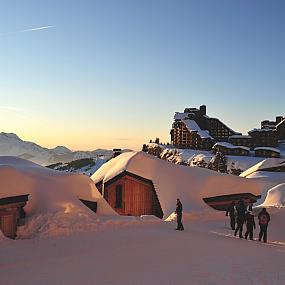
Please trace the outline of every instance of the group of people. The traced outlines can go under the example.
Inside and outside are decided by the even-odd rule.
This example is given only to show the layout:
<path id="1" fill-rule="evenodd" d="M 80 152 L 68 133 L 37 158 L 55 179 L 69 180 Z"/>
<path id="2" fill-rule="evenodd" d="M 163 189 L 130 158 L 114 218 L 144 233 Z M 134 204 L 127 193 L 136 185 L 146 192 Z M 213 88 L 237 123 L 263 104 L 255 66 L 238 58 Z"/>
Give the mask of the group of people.
<path id="1" fill-rule="evenodd" d="M 226 212 L 226 216 L 230 215 L 230 224 L 235 236 L 239 233 L 239 237 L 243 239 L 243 225 L 246 224 L 246 230 L 244 238 L 247 239 L 249 235 L 250 240 L 253 240 L 253 232 L 256 227 L 254 215 L 252 211 L 252 203 L 249 203 L 249 205 L 246 205 L 243 200 L 239 200 L 237 204 L 234 202 L 231 203 Z M 259 237 L 259 241 L 263 240 L 266 244 L 267 240 L 267 232 L 268 224 L 270 220 L 270 216 L 266 209 L 267 208 L 263 208 L 258 215 L 258 220 L 260 228 Z"/>
<path id="2" fill-rule="evenodd" d="M 253 232 L 256 227 L 254 215 L 252 211 L 252 201 L 247 206 L 241 198 L 237 204 L 233 201 L 229 206 L 226 212 L 226 216 L 230 215 L 230 224 L 235 236 L 239 233 L 239 238 L 243 238 L 243 225 L 246 224 L 246 231 L 244 237 L 246 240 L 249 236 L 249 240 L 253 240 Z M 266 209 L 267 208 L 263 208 L 258 215 L 258 219 L 260 228 L 259 237 L 260 242 L 263 238 L 263 242 L 267 243 L 267 232 L 268 224 L 270 221 L 270 216 Z M 183 231 L 184 227 L 182 223 L 182 204 L 179 198 L 177 198 L 176 208 L 175 212 L 177 216 L 177 226 L 176 230 Z"/>

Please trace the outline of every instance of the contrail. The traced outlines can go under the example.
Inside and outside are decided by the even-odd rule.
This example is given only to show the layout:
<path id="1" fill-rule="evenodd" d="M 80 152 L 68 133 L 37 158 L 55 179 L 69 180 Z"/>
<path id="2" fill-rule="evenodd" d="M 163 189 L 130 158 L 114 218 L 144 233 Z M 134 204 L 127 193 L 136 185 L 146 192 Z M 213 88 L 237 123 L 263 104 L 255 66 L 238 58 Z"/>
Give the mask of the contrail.
<path id="1" fill-rule="evenodd" d="M 21 32 L 28 32 L 41 30 L 46 29 L 54 28 L 57 26 L 52 25 L 54 26 L 49 25 L 51 26 L 46 26 L 34 28 L 28 29 L 23 30 L 15 32 L 15 33 L 19 32 L 23 33 Z"/>
<path id="2" fill-rule="evenodd" d="M 45 26 L 33 28 L 27 29 L 11 32 L 4 33 L 0 33 L 0 36 L 3 36 L 12 34 L 21 33 L 30 32 L 43 30 L 57 27 L 54 25 L 48 25 L 50 26 Z"/>

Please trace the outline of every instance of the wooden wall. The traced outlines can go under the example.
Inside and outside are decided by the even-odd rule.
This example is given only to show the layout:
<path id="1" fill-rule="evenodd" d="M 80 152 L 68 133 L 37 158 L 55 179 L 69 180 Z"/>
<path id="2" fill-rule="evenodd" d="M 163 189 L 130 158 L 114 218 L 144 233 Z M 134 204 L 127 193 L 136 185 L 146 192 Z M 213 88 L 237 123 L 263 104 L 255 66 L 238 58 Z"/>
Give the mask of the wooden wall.
<path id="1" fill-rule="evenodd" d="M 116 212 L 122 215 L 130 215 L 134 216 L 147 215 L 155 215 L 162 218 L 162 212 L 152 184 L 146 181 L 133 177 L 129 175 L 125 175 L 112 183 L 104 186 L 104 197 Z M 122 185 L 122 203 L 121 208 L 116 207 L 116 188 L 118 185 Z"/>

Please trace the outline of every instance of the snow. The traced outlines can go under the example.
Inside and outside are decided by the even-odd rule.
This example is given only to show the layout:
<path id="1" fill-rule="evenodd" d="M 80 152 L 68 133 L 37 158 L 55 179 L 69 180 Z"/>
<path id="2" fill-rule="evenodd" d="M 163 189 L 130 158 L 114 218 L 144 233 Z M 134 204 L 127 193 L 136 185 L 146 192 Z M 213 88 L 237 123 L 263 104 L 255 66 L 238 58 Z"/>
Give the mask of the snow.
<path id="1" fill-rule="evenodd" d="M 261 150 L 267 150 L 278 153 L 280 154 L 280 150 L 275 148 L 269 147 L 258 147 L 254 148 L 254 151 Z"/>
<path id="2" fill-rule="evenodd" d="M 247 139 L 251 139 L 253 138 L 249 135 L 233 135 L 228 138 L 232 138 Z"/>
<path id="3" fill-rule="evenodd" d="M 258 195 L 264 191 L 263 187 L 259 183 L 255 183 L 255 181 L 231 175 L 223 174 L 206 169 L 176 165 L 172 163 L 159 159 L 142 152 L 132 152 L 123 154 L 111 160 L 102 166 L 91 178 L 96 183 L 102 181 L 105 183 L 119 174 L 125 171 L 138 175 L 147 179 L 152 180 L 165 217 L 166 218 L 173 212 L 177 196 L 184 202 L 184 211 L 192 213 L 195 212 L 199 214 L 210 209 L 203 201 L 202 198 L 228 194 L 241 193 L 250 193 Z"/>
<path id="4" fill-rule="evenodd" d="M 284 165 L 285 162 L 284 159 L 276 158 L 266 158 L 268 159 L 264 159 L 246 170 L 239 176 L 244 177 L 246 177 L 251 174 L 260 170 L 271 168 L 278 167 L 282 165 Z"/>
<path id="5" fill-rule="evenodd" d="M 249 134 L 255 132 L 271 132 L 274 130 L 270 129 L 266 129 L 268 128 L 262 129 L 255 128 L 248 132 Z"/>
<path id="6" fill-rule="evenodd" d="M 242 146 L 237 146 L 230 144 L 232 143 L 224 142 L 220 142 L 216 143 L 213 147 L 214 148 L 216 146 L 220 146 L 231 149 L 243 149 L 247 151 L 250 151 L 250 148 Z"/>
<path id="7" fill-rule="evenodd" d="M 186 118 L 188 118 L 188 114 L 190 113 L 182 113 L 176 112 L 174 116 L 174 120 L 182 120 Z"/>
<path id="8" fill-rule="evenodd" d="M 267 195 L 264 202 L 257 207 L 264 208 L 262 207 L 271 208 L 275 208 L 280 209 L 281 207 L 285 208 L 285 183 L 281 183 L 271 189 L 267 192 Z"/>
<path id="9" fill-rule="evenodd" d="M 284 205 L 284 182 L 268 192 L 268 198 L 265 202 L 270 211 L 271 219 L 269 226 L 267 244 L 236 238 L 229 226 L 229 221 L 224 212 L 218 212 L 201 203 L 201 196 L 212 194 L 233 192 L 243 190 L 260 192 L 264 185 L 256 187 L 258 183 L 251 179 L 219 174 L 208 170 L 175 165 L 142 153 L 123 153 L 104 165 L 97 171 L 97 179 L 109 179 L 124 169 L 153 180 L 164 208 L 168 198 L 170 213 L 175 206 L 175 201 L 177 194 L 181 198 L 185 211 L 183 215 L 184 232 L 175 231 L 176 221 L 165 222 L 152 216 L 136 217 L 94 214 L 76 202 L 74 193 L 84 192 L 87 196 L 93 193 L 89 178 L 81 175 L 74 175 L 56 172 L 17 158 L 0 157 L 0 167 L 1 195 L 21 192 L 30 189 L 30 195 L 38 194 L 37 203 L 46 205 L 46 213 L 39 208 L 37 214 L 30 216 L 27 225 L 20 228 L 21 237 L 33 239 L 9 240 L 0 234 L 0 268 L 1 284 L 14 285 L 21 283 L 32 285 L 57 285 L 61 284 L 76 285 L 80 284 L 121 285 L 177 284 L 186 285 L 190 284 L 217 285 L 228 284 L 235 285 L 268 284 L 281 285 L 285 284 L 284 262 L 285 258 L 285 249 L 284 208 L 279 206 Z M 52 205 L 58 200 L 69 203 L 78 209 L 79 213 L 71 207 Z M 203 213 L 198 216 L 197 209 L 203 209 Z M 254 233 L 254 237 L 258 237 L 258 226 Z M 41 192 L 50 192 L 45 195 L 40 197 Z M 99 194 L 95 190 L 94 197 Z"/>
<path id="10" fill-rule="evenodd" d="M 29 160 L 38 164 L 43 165 L 48 165 L 60 162 L 69 162 L 77 159 L 86 158 L 94 158 L 102 156 L 102 155 L 109 158 L 113 156 L 113 151 L 109 150 L 102 150 L 100 149 L 92 151 L 76 151 L 72 152 L 67 148 L 63 146 L 59 146 L 53 149 L 49 149 L 36 144 L 32 142 L 24 141 L 15 134 L 11 133 L 6 133 L 2 132 L 0 135 L 0 156 L 14 156 Z"/>
<path id="11" fill-rule="evenodd" d="M 52 151 L 58 155 L 70 154 L 72 151 L 64 146 L 58 146 L 50 150 Z"/>
<path id="12" fill-rule="evenodd" d="M 20 240 L 7 243 L 1 243 L 0 250 L 1 267 L 0 265 L 1 284 L 14 285 L 21 283 L 32 285 L 57 285 L 61 284 L 76 285 L 81 284 L 90 285 L 94 284 L 107 285 L 113 284 L 120 285 L 178 284 L 183 285 L 195 284 L 212 285 L 220 285 L 224 284 L 239 285 L 266 284 L 283 285 L 285 281 L 284 265 L 285 251 L 284 239 L 276 239 L 277 219 L 273 216 L 269 226 L 269 243 L 265 244 L 254 241 L 241 240 L 233 237 L 232 231 L 228 228 L 229 220 L 224 214 L 220 218 L 206 222 L 194 221 L 184 221 L 185 232 L 175 232 L 175 222 L 147 222 L 139 221 L 123 225 L 105 224 L 95 232 L 84 232 L 69 236 L 30 240 Z M 254 233 L 256 238 L 258 232 L 258 228 Z"/>
<path id="13" fill-rule="evenodd" d="M 198 133 L 201 138 L 212 139 L 212 140 L 214 139 L 210 136 L 209 131 L 205 130 L 201 130 L 197 123 L 193 120 L 187 119 L 182 120 L 182 121 L 186 126 L 188 130 L 190 133 L 193 132 L 193 131 Z"/>
<path id="14" fill-rule="evenodd" d="M 27 215 L 28 221 L 26 228 L 32 227 L 34 232 L 37 232 L 37 228 L 31 226 L 37 220 L 44 222 L 48 219 L 49 234 L 56 234 L 60 227 L 55 227 L 55 231 L 50 231 L 51 225 L 58 222 L 58 216 L 68 224 L 70 225 L 70 229 L 75 230 L 82 225 L 82 220 L 90 219 L 91 221 L 95 215 L 91 210 L 81 203 L 78 198 L 97 202 L 97 213 L 101 215 L 116 215 L 107 202 L 102 197 L 91 179 L 84 175 L 70 174 L 59 172 L 45 168 L 31 162 L 15 157 L 6 157 L 4 156 L 0 158 L 0 179 L 1 183 L 0 194 L 0 198 L 20 195 L 29 194 L 29 199 L 24 209 Z M 37 227 L 43 228 L 44 224 L 38 223 Z"/>

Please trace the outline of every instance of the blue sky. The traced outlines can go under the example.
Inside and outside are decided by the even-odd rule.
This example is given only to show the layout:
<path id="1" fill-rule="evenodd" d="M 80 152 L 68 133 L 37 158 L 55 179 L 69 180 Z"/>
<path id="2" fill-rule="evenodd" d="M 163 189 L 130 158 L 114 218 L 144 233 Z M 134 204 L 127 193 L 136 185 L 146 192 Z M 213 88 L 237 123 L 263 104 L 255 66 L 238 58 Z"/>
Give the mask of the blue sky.
<path id="1" fill-rule="evenodd" d="M 169 141 L 169 132 L 175 111 L 183 111 L 185 107 L 197 107 L 202 104 L 207 104 L 209 115 L 220 118 L 235 130 L 243 132 L 258 126 L 261 119 L 273 119 L 277 115 L 284 115 L 285 95 L 285 1 L 241 0 L 152 1 L 124 0 L 108 1 L 11 1 L 1 2 L 0 17 L 0 109 L 0 130 L 14 132 L 27 140 L 32 140 L 48 147 L 65 145 L 73 149 L 87 149 L 121 147 L 140 149 L 143 143 L 158 136 L 164 141 Z M 55 27 L 36 31 L 16 32 L 50 25 Z"/>

